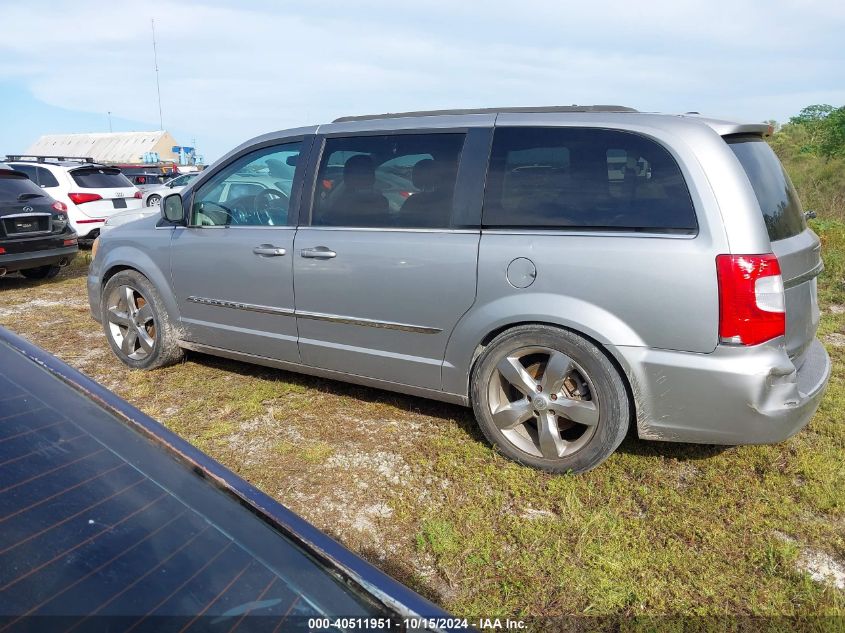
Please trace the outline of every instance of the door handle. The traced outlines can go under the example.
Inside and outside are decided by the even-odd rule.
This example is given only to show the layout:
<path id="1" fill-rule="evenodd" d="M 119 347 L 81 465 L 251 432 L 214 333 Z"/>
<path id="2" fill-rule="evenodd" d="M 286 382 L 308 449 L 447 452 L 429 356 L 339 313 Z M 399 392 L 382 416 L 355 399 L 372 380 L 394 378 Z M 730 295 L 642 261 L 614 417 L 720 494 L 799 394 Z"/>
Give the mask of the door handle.
<path id="1" fill-rule="evenodd" d="M 278 247 L 268 244 L 263 244 L 253 248 L 253 253 L 257 255 L 266 257 L 283 256 L 286 254 L 286 250 L 284 248 Z"/>
<path id="2" fill-rule="evenodd" d="M 331 259 L 336 257 L 337 253 L 323 246 L 305 249 L 301 250 L 301 256 L 304 258 Z"/>

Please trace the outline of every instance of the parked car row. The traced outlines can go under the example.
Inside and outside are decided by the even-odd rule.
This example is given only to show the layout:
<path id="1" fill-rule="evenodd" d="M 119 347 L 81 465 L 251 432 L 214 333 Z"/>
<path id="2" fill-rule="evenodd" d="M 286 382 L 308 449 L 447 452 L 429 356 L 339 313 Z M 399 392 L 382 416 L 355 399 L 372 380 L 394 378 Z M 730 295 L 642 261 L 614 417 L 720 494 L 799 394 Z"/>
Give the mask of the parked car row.
<path id="1" fill-rule="evenodd" d="M 9 157 L 7 164 L 14 169 L 25 174 L 45 192 L 65 205 L 70 225 L 82 240 L 94 240 L 107 219 L 121 211 L 136 209 L 142 206 L 142 193 L 116 168 L 96 163 L 89 158 L 53 157 Z"/>
<path id="2" fill-rule="evenodd" d="M 819 317 L 815 279 L 822 269 L 819 239 L 809 227 L 790 180 L 764 138 L 770 127 L 684 115 L 642 114 L 624 107 L 592 107 L 434 112 L 339 119 L 332 124 L 268 134 L 239 146 L 179 192 L 163 196 L 160 216 L 135 219 L 103 235 L 87 277 L 90 306 L 115 354 L 129 367 L 149 369 L 176 362 L 186 349 L 472 406 L 484 435 L 512 460 L 554 472 L 581 472 L 597 466 L 617 448 L 632 425 L 643 439 L 728 444 L 779 442 L 800 430 L 815 413 L 830 375 L 830 361 L 816 334 Z"/>
<path id="3" fill-rule="evenodd" d="M 179 191 L 198 176 L 199 172 L 182 174 L 168 180 L 154 169 L 125 166 L 121 168 L 97 163 L 86 157 L 38 156 L 15 156 L 8 156 L 0 174 L 0 215 L 5 218 L 0 226 L 0 276 L 17 271 L 30 278 L 47 278 L 55 276 L 60 267 L 70 262 L 78 247 L 78 241 L 92 242 L 103 231 L 131 220 L 157 213 L 157 206 L 163 195 Z M 63 235 L 62 244 L 44 237 L 48 232 Z M 48 209 L 53 216 L 61 215 L 64 220 L 41 221 Z"/>

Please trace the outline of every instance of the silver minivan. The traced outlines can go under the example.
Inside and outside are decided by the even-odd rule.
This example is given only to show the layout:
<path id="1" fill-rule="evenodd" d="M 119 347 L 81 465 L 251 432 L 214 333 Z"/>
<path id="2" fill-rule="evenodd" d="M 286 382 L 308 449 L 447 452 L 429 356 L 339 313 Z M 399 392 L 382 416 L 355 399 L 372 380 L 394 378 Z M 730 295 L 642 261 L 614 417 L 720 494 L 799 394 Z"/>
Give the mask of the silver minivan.
<path id="1" fill-rule="evenodd" d="M 485 436 L 512 460 L 553 472 L 584 472 L 608 458 L 632 426 L 643 439 L 720 444 L 771 443 L 786 439 L 807 424 L 818 406 L 830 374 L 830 360 L 815 335 L 819 319 L 816 279 L 823 267 L 818 237 L 806 225 L 804 212 L 787 175 L 766 142 L 770 127 L 685 115 L 645 114 L 624 107 L 591 106 L 422 112 L 343 118 L 330 124 L 276 132 L 255 138 L 228 153 L 181 192 L 162 199 L 161 214 L 125 224 L 103 236 L 88 276 L 89 304 L 116 355 L 130 367 L 150 369 L 178 361 L 186 349 L 471 406 Z"/>

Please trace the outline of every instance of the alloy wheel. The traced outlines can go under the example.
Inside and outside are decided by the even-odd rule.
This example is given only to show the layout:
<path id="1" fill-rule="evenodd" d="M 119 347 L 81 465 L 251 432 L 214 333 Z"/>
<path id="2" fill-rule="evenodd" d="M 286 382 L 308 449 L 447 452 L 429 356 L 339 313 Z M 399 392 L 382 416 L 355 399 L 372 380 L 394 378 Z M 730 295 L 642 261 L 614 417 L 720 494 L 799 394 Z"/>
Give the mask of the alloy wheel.
<path id="1" fill-rule="evenodd" d="M 523 452 L 546 459 L 557 459 L 571 455 L 585 446 L 595 434 L 600 417 L 600 403 L 592 382 L 584 369 L 565 353 L 546 347 L 536 346 L 517 349 L 504 356 L 495 367 L 488 386 L 488 404 L 493 422 L 506 439 Z"/>
<path id="2" fill-rule="evenodd" d="M 155 350 L 156 324 L 152 307 L 140 291 L 128 285 L 119 285 L 108 295 L 107 310 L 108 329 L 111 337 L 118 348 L 129 358 L 135 360 L 144 360 Z"/>

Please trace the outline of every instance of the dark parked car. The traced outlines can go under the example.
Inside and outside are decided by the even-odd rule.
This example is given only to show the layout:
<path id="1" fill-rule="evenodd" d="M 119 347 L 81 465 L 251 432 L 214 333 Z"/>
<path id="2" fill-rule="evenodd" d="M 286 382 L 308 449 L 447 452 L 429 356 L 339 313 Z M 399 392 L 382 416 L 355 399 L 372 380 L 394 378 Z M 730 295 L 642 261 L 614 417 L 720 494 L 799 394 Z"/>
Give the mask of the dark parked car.
<path id="1" fill-rule="evenodd" d="M 54 277 L 60 269 L 71 261 L 78 251 L 77 235 L 69 225 L 66 207 L 62 202 L 54 200 L 24 174 L 0 162 L 0 276 L 17 271 L 29 279 L 42 279 Z"/>
<path id="2" fill-rule="evenodd" d="M 0 630 L 29 631 L 251 631 L 468 631 L 467 620 L 454 618 L 362 559 L 106 389 L 30 343 L 0 328 L 0 621 Z"/>

